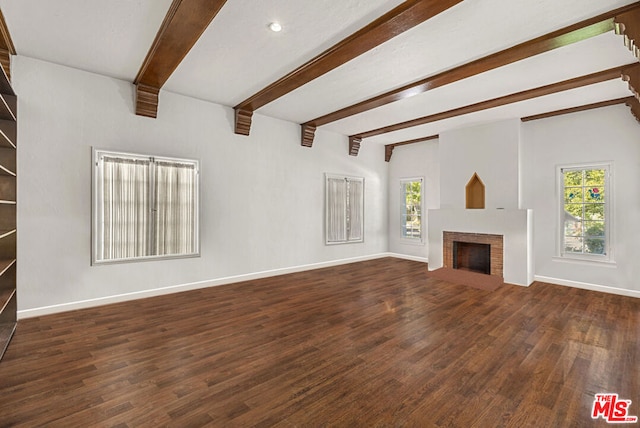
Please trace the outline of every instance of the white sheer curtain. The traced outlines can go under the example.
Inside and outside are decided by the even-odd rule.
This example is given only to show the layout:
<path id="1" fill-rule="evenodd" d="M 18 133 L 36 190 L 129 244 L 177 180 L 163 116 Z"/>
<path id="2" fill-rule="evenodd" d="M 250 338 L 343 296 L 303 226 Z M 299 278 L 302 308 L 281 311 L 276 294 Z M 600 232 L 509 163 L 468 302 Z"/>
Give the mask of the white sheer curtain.
<path id="1" fill-rule="evenodd" d="M 341 242 L 346 240 L 347 234 L 346 209 L 347 181 L 343 178 L 339 178 L 327 177 L 327 205 L 326 214 L 327 218 L 326 225 L 326 238 L 327 242 Z"/>
<path id="2" fill-rule="evenodd" d="M 196 252 L 196 223 L 197 219 L 196 206 L 197 189 L 196 182 L 196 169 L 194 164 L 157 161 L 155 165 L 155 198 L 156 202 L 155 213 L 155 236 L 154 249 L 156 255 L 183 254 L 188 254 Z"/>
<path id="3" fill-rule="evenodd" d="M 363 240 L 364 210 L 364 179 L 356 177 L 333 176 L 326 174 L 326 244 L 337 243 L 358 242 Z"/>
<path id="4" fill-rule="evenodd" d="M 93 228 L 92 263 L 108 262 L 162 256 L 196 256 L 199 251 L 198 235 L 199 231 L 198 200 L 198 161 L 185 159 L 155 158 L 141 155 L 94 150 Z"/>
<path id="5" fill-rule="evenodd" d="M 363 239 L 363 180 L 348 180 L 349 193 L 348 208 L 348 222 L 349 226 L 348 241 L 359 241 Z"/>
<path id="6" fill-rule="evenodd" d="M 103 160 L 102 234 L 101 259 L 106 260 L 145 256 L 149 255 L 149 244 L 148 240 L 150 224 L 149 219 L 150 202 L 149 197 L 150 160 L 125 159 L 105 156 Z"/>

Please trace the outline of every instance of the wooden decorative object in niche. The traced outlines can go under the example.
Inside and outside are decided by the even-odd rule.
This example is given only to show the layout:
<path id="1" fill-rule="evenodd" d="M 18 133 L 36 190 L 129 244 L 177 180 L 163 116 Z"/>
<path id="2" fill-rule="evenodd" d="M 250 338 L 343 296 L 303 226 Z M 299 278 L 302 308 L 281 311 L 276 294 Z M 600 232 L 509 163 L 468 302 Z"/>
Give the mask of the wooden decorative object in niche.
<path id="1" fill-rule="evenodd" d="M 485 209 L 485 185 L 476 173 L 474 174 L 466 186 L 466 209 Z"/>

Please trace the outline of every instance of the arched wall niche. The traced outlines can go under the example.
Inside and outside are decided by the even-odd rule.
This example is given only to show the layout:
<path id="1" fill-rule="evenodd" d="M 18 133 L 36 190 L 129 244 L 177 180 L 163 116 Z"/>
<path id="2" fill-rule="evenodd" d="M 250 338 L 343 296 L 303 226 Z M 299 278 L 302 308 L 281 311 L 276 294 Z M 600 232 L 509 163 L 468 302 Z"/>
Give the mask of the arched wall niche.
<path id="1" fill-rule="evenodd" d="M 465 204 L 467 209 L 485 209 L 485 185 L 475 172 L 469 181 L 466 186 L 466 199 Z"/>

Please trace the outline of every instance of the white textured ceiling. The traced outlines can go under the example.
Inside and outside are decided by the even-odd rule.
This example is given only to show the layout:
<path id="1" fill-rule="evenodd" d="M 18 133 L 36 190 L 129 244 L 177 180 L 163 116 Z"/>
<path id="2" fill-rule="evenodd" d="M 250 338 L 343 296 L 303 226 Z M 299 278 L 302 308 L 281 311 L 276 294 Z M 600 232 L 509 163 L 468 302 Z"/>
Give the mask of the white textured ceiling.
<path id="1" fill-rule="evenodd" d="M 301 123 L 409 83 L 633 2 L 627 0 L 466 0 L 452 8 L 260 109 L 256 113 Z M 396 0 L 228 0 L 216 18 L 162 89 L 232 107 L 403 2 Z M 37 58 L 133 82 L 172 0 L 0 0 L 0 4 L 19 55 Z M 623 46 L 622 37 L 609 33 L 540 55 L 373 110 L 326 125 L 325 129 L 349 135 L 614 67 L 635 62 L 635 57 Z M 431 135 L 468 124 L 529 115 L 631 95 L 624 81 L 611 81 L 371 138 L 367 142 L 390 143 Z M 274 34 L 266 26 L 273 21 L 279 21 L 285 29 Z"/>

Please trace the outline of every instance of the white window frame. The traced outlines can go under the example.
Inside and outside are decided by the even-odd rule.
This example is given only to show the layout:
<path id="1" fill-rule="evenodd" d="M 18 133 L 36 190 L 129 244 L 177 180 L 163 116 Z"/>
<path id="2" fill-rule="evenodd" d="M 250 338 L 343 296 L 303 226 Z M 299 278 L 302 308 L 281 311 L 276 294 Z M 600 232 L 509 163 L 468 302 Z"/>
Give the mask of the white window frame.
<path id="1" fill-rule="evenodd" d="M 557 235 L 557 248 L 556 253 L 558 259 L 592 262 L 597 262 L 614 263 L 613 228 L 613 178 L 613 162 L 592 162 L 588 163 L 561 165 L 557 167 L 557 189 L 558 193 L 556 198 L 558 206 Z M 569 251 L 565 251 L 565 223 L 564 196 L 565 198 L 564 175 L 564 171 L 575 171 L 590 170 L 593 169 L 604 169 L 605 173 L 604 194 L 605 192 L 604 213 L 604 254 L 575 253 Z"/>
<path id="2" fill-rule="evenodd" d="M 424 232 L 425 228 L 424 219 L 424 177 L 410 177 L 408 178 L 401 178 L 400 183 L 400 237 L 403 242 L 407 243 L 420 244 L 424 243 Z M 406 202 L 405 187 L 407 183 L 412 183 L 415 182 L 420 182 L 420 237 L 412 237 L 406 236 L 404 232 L 406 227 L 405 219 L 404 215 Z"/>
<path id="3" fill-rule="evenodd" d="M 353 243 L 359 243 L 364 242 L 364 225 L 365 221 L 364 204 L 365 183 L 363 177 L 358 177 L 325 173 L 325 245 L 331 245 Z M 361 214 L 361 221 L 359 227 L 359 238 L 349 238 L 351 226 L 350 222 L 350 215 L 351 207 L 355 201 L 350 201 L 348 197 L 349 193 L 348 188 L 345 195 L 344 225 L 346 232 L 345 239 L 339 240 L 335 240 L 331 239 L 330 227 L 330 186 L 329 184 L 331 179 L 344 180 L 348 183 L 353 182 L 360 182 L 362 187 L 362 192 L 360 200 L 355 202 L 357 204 Z"/>
<path id="4" fill-rule="evenodd" d="M 91 261 L 92 265 L 97 265 L 121 263 L 169 259 L 200 257 L 200 166 L 198 160 L 173 157 L 156 156 L 141 154 L 92 148 L 92 240 Z M 154 255 L 112 259 L 99 258 L 100 250 L 104 228 L 100 214 L 103 209 L 104 196 L 102 183 L 104 178 L 101 160 L 104 156 L 113 157 L 121 157 L 136 160 L 146 160 L 182 163 L 194 165 L 195 169 L 195 224 L 194 229 L 195 251 L 187 253 Z M 151 185 L 149 194 L 153 192 L 153 185 Z M 150 235 L 145 238 L 150 240 Z"/>

